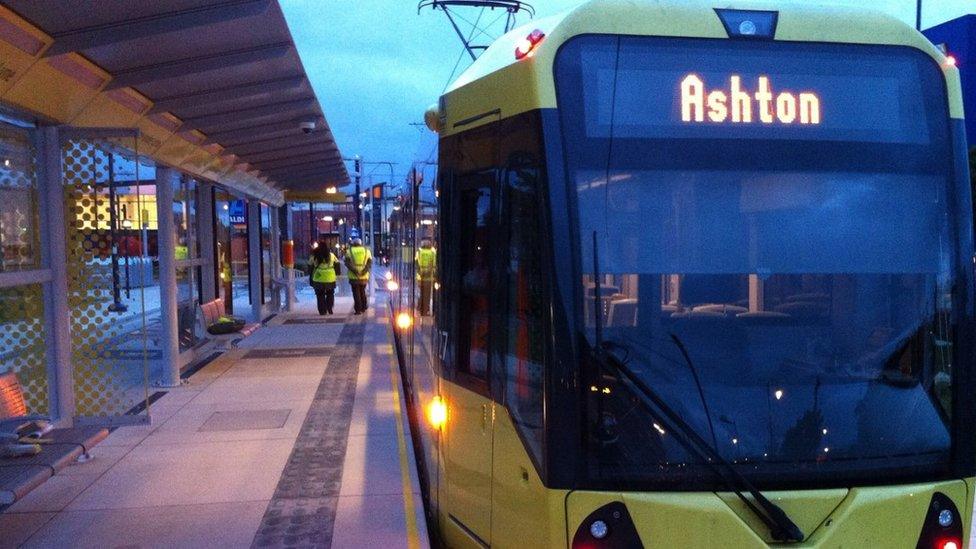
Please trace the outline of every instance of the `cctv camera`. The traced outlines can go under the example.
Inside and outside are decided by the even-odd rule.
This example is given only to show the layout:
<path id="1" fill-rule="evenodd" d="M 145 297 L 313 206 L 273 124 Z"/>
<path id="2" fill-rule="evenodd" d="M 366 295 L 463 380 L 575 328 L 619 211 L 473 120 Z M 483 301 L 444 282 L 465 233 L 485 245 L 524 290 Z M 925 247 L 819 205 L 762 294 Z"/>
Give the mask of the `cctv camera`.
<path id="1" fill-rule="evenodd" d="M 316 125 L 314 121 L 304 121 L 299 124 L 300 128 L 304 134 L 311 134 L 314 130 Z"/>

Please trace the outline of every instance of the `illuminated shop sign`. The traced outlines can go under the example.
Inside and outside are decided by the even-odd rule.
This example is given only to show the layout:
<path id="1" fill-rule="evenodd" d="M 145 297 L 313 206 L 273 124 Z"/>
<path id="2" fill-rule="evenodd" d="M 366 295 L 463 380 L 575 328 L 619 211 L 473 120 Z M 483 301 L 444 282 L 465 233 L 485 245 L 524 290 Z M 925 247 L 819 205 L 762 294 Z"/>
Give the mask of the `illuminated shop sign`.
<path id="1" fill-rule="evenodd" d="M 719 87 L 710 87 L 704 78 L 692 72 L 681 79 L 679 89 L 682 121 L 690 123 L 731 123 L 736 124 L 821 125 L 822 115 L 821 100 L 817 93 L 810 91 L 775 90 L 769 76 L 759 76 L 752 85 L 739 75 L 733 74 Z"/>

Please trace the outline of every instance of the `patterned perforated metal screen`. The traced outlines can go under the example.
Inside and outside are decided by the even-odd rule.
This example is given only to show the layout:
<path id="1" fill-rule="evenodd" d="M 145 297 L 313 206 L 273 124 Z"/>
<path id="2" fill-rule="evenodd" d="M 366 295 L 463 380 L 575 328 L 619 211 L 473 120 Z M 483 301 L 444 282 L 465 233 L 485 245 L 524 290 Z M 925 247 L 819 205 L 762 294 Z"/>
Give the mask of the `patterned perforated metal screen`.
<path id="1" fill-rule="evenodd" d="M 49 414 L 48 383 L 46 361 L 45 328 L 44 323 L 44 303 L 41 283 L 0 289 L 0 372 L 14 372 L 22 386 L 29 413 Z"/>
<path id="2" fill-rule="evenodd" d="M 142 284 L 133 292 L 131 287 L 126 295 L 118 245 L 124 234 L 124 220 L 140 228 L 146 207 L 138 207 L 136 212 L 122 212 L 117 197 L 120 193 L 136 194 L 136 203 L 142 206 L 139 194 L 139 164 L 135 137 L 101 137 L 85 138 L 72 136 L 61 141 L 66 220 L 66 246 L 72 358 L 77 416 L 103 419 L 121 416 L 148 397 L 148 385 L 150 352 L 148 345 L 150 337 L 145 313 L 146 297 L 154 288 L 158 297 L 158 287 Z"/>
<path id="3" fill-rule="evenodd" d="M 0 126 L 0 272 L 27 271 L 40 268 L 40 247 L 38 215 L 38 191 L 35 148 L 28 130 Z M 41 284 L 28 284 L 0 289 L 0 373 L 12 373 L 20 382 L 29 413 L 49 413 L 48 380 L 47 376 L 43 294 Z"/>

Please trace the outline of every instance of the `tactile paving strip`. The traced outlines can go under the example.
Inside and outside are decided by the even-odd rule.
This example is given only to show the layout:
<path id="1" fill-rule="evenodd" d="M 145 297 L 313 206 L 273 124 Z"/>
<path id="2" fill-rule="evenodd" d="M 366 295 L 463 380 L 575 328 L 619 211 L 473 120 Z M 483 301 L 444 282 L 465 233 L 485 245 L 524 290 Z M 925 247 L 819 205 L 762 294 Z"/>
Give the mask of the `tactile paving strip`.
<path id="1" fill-rule="evenodd" d="M 244 359 L 262 359 L 285 358 L 320 357 L 329 356 L 333 351 L 330 346 L 325 348 L 301 348 L 293 349 L 289 348 L 279 349 L 257 349 L 249 351 L 240 358 Z"/>
<path id="2" fill-rule="evenodd" d="M 322 324 L 337 324 L 346 322 L 345 318 L 295 318 L 286 320 L 281 324 L 286 325 Z"/>
<path id="3" fill-rule="evenodd" d="M 330 548 L 337 504 L 341 482 L 344 458 L 355 393 L 360 359 L 362 354 L 365 326 L 361 321 L 344 325 L 290 456 L 252 544 L 253 548 L 310 547 Z"/>

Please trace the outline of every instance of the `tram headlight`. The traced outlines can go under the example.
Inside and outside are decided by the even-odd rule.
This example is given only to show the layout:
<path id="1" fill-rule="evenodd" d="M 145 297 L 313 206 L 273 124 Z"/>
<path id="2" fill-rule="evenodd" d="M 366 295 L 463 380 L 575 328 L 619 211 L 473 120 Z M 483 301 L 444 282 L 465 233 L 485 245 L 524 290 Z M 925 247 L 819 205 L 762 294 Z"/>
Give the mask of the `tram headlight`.
<path id="1" fill-rule="evenodd" d="M 955 504 L 949 497 L 942 493 L 936 491 L 930 500 L 929 507 L 916 547 L 921 548 L 944 549 L 960 549 L 962 545 L 963 530 L 960 516 Z"/>
<path id="2" fill-rule="evenodd" d="M 642 544 L 632 519 L 624 503 L 619 501 L 614 501 L 604 505 L 590 513 L 579 525 L 572 542 L 573 549 L 606 549 L 618 547 L 641 547 Z"/>
<path id="3" fill-rule="evenodd" d="M 446 424 L 447 418 L 447 405 L 440 395 L 434 397 L 428 406 L 427 413 L 428 421 L 434 429 L 439 430 Z"/>
<path id="4" fill-rule="evenodd" d="M 591 524 L 589 529 L 592 536 L 597 539 L 601 539 L 605 538 L 608 532 L 608 526 L 604 521 L 600 520 L 596 520 Z"/>
<path id="5" fill-rule="evenodd" d="M 410 328 L 413 323 L 413 319 L 409 312 L 400 312 L 396 317 L 396 327 L 402 330 L 406 330 Z"/>
<path id="6" fill-rule="evenodd" d="M 951 526 L 953 522 L 953 515 L 951 511 L 947 509 L 943 509 L 938 516 L 938 521 L 940 525 L 945 528 Z"/>

